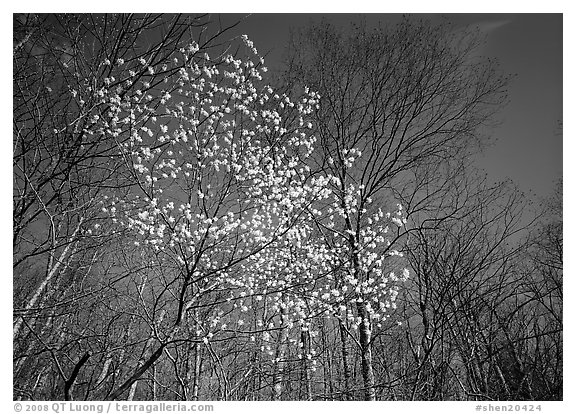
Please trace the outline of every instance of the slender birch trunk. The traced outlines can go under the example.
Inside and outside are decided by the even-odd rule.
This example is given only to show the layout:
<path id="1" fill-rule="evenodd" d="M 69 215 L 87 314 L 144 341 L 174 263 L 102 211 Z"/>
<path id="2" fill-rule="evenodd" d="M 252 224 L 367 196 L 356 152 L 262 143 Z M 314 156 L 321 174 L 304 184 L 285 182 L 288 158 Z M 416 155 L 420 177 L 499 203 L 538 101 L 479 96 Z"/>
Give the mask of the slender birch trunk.
<path id="1" fill-rule="evenodd" d="M 375 401 L 374 376 L 372 363 L 371 342 L 371 335 L 370 316 L 362 297 L 357 298 L 356 306 L 358 315 L 361 321 L 359 328 L 360 345 L 361 351 L 362 373 L 364 389 L 364 399 L 368 401 Z M 355 229 L 349 216 L 345 217 L 346 228 L 349 233 L 348 242 L 351 254 L 351 259 L 354 276 L 358 283 L 361 283 L 366 276 L 364 271 L 361 268 L 358 247 L 359 243 L 358 238 L 357 229 Z M 346 209 L 347 207 L 343 199 L 342 204 L 342 208 Z"/>
<path id="2" fill-rule="evenodd" d="M 201 346 L 199 342 L 194 343 L 194 376 L 192 390 L 192 401 L 198 401 L 199 397 L 199 382 L 201 363 Z"/>
<path id="3" fill-rule="evenodd" d="M 350 391 L 351 387 L 351 377 L 349 364 L 348 343 L 347 333 L 343 321 L 339 319 L 339 329 L 341 342 L 342 364 L 343 368 L 344 382 L 345 390 L 343 394 L 344 400 L 348 400 L 352 399 L 352 395 Z"/>
<path id="4" fill-rule="evenodd" d="M 152 341 L 152 337 L 149 337 L 146 342 L 142 354 L 142 356 L 138 362 L 138 365 L 141 366 L 145 364 L 146 360 L 144 357 L 145 356 L 150 345 Z M 130 389 L 129 395 L 127 400 L 132 401 L 136 392 L 138 384 L 138 379 L 131 384 Z M 162 310 L 159 316 L 157 323 L 158 325 L 162 323 L 166 312 L 166 310 Z"/>
<path id="5" fill-rule="evenodd" d="M 110 366 L 112 362 L 112 357 L 108 356 L 105 361 L 102 369 L 99 376 L 98 376 L 94 390 L 97 390 L 103 383 L 108 373 Z"/>
<path id="6" fill-rule="evenodd" d="M 372 360 L 371 343 L 371 330 L 369 316 L 364 302 L 357 302 L 357 309 L 358 315 L 361 319 L 359 331 L 361 350 L 362 374 L 364 386 L 364 399 L 368 401 L 375 401 L 374 377 Z"/>
<path id="7" fill-rule="evenodd" d="M 28 346 L 23 358 L 19 359 L 14 368 L 15 378 L 19 375 L 19 370 L 23 368 L 29 356 L 33 354 L 32 351 L 37 343 L 36 341 L 31 341 Z M 44 338 L 48 330 L 53 324 L 55 316 L 55 311 L 53 311 L 51 315 L 46 319 L 38 336 Z M 54 285 L 50 287 L 49 291 L 54 292 L 59 292 L 61 288 L 61 279 L 57 279 Z M 50 295 L 43 295 L 38 305 L 38 306 L 43 308 L 50 298 Z M 65 287 L 60 296 L 65 297 L 73 286 L 72 282 Z M 33 324 L 29 325 L 34 328 L 39 318 L 36 318 Z M 75 251 L 72 251 L 68 259 L 70 260 Z M 66 263 L 64 270 L 66 269 L 69 263 Z M 53 329 L 54 333 L 60 331 Z"/>
<path id="8" fill-rule="evenodd" d="M 281 399 L 282 393 L 283 372 L 285 363 L 285 356 L 287 348 L 288 333 L 287 322 L 287 313 L 285 308 L 281 308 L 281 328 L 276 351 L 273 377 L 272 392 L 272 399 L 276 401 Z"/>
<path id="9" fill-rule="evenodd" d="M 333 359 L 334 355 L 333 352 L 328 344 L 325 322 L 323 320 L 321 326 L 322 342 L 323 348 L 326 353 L 326 364 L 324 364 L 323 380 L 324 386 L 324 395 L 330 395 L 329 400 L 334 400 L 333 380 L 332 375 L 332 371 Z M 324 397 L 325 401 L 329 398 Z"/>
<path id="10" fill-rule="evenodd" d="M 23 315 L 24 314 L 35 306 L 43 294 L 46 287 L 56 274 L 61 265 L 66 262 L 66 257 L 73 254 L 76 250 L 77 246 L 74 240 L 77 234 L 80 229 L 84 219 L 85 218 L 81 217 L 73 233 L 69 238 L 67 244 L 57 259 L 54 258 L 54 251 L 52 252 L 46 276 L 36 290 L 34 294 L 27 303 L 24 309 Z M 21 329 L 23 322 L 23 317 L 21 315 L 17 317 L 13 327 L 13 339 L 16 339 Z"/>
<path id="11" fill-rule="evenodd" d="M 310 334 L 308 330 L 301 330 L 301 340 L 303 347 L 303 352 L 304 356 L 302 360 L 303 378 L 304 389 L 305 393 L 305 400 L 312 401 L 311 376 L 310 367 L 309 361 L 307 356 L 310 354 Z"/>

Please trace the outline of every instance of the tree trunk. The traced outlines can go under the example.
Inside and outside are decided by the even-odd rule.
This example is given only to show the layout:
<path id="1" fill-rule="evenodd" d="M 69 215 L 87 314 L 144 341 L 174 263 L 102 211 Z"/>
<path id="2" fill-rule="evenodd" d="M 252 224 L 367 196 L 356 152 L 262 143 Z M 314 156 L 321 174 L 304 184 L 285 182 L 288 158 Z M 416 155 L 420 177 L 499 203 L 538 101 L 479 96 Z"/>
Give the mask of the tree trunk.
<path id="1" fill-rule="evenodd" d="M 114 400 L 118 398 L 140 378 L 142 374 L 148 370 L 156 361 L 162 354 L 164 349 L 164 344 L 162 344 L 140 368 L 123 384 L 114 392 L 106 400 Z"/>
<path id="2" fill-rule="evenodd" d="M 102 385 L 104 380 L 106 379 L 108 372 L 109 369 L 112 362 L 112 357 L 110 356 L 108 357 L 107 357 L 105 361 L 99 377 L 97 378 L 94 390 L 96 390 Z"/>
<path id="3" fill-rule="evenodd" d="M 194 343 L 194 376 L 192 390 L 192 401 L 198 401 L 199 397 L 199 382 L 201 363 L 201 346 L 199 342 Z"/>
<path id="4" fill-rule="evenodd" d="M 156 371 L 156 365 L 153 365 L 151 369 L 152 381 L 152 400 L 155 401 L 157 400 L 157 390 Z"/>
<path id="5" fill-rule="evenodd" d="M 75 366 L 69 378 L 65 382 L 64 387 L 65 401 L 69 401 L 73 400 L 73 396 L 72 392 L 78 375 L 83 365 L 87 362 L 90 357 L 90 353 L 86 352 L 80 360 Z"/>
<path id="6" fill-rule="evenodd" d="M 144 356 L 146 354 L 152 340 L 151 336 L 146 342 L 144 348 L 142 352 L 142 356 L 139 361 L 138 364 L 141 366 L 145 364 L 146 362 Z M 130 393 L 129 391 L 128 401 L 132 401 L 134 397 L 137 388 L 138 382 L 136 379 L 130 387 Z M 167 310 L 162 310 L 159 316 L 157 324 L 160 325 L 162 322 L 164 318 L 166 311 Z"/>
<path id="7" fill-rule="evenodd" d="M 303 355 L 302 363 L 303 375 L 303 382 L 305 394 L 305 400 L 312 401 L 311 376 L 311 374 L 308 360 L 307 355 L 310 354 L 310 334 L 308 330 L 301 330 L 301 340 L 303 347 Z"/>
<path id="8" fill-rule="evenodd" d="M 330 395 L 329 400 L 334 400 L 333 380 L 332 375 L 333 356 L 333 352 L 328 344 L 326 332 L 326 328 L 324 320 L 321 325 L 322 340 L 323 348 L 326 353 L 326 364 L 324 364 L 324 371 L 323 376 L 324 390 L 325 400 L 328 400 L 327 396 Z"/>
<path id="9" fill-rule="evenodd" d="M 66 255 L 67 257 L 72 246 L 74 246 L 70 255 L 71 255 L 75 252 L 76 246 L 74 240 L 85 218 L 81 217 L 73 233 L 69 238 L 67 244 L 57 259 L 54 258 L 55 251 L 51 251 L 51 264 L 47 273 L 40 285 L 36 290 L 33 296 L 27 303 L 24 310 L 27 311 L 33 308 L 41 297 L 47 285 L 57 273 L 61 265 L 66 262 Z M 13 339 L 16 339 L 19 333 L 23 323 L 23 316 L 18 316 L 13 327 Z"/>
<path id="10" fill-rule="evenodd" d="M 370 345 L 371 337 L 371 333 L 369 316 L 364 302 L 357 302 L 357 307 L 358 315 L 361 319 L 359 330 L 361 350 L 362 374 L 364 386 L 364 399 L 368 401 L 375 401 L 374 377 L 372 361 L 371 344 Z"/>
<path id="11" fill-rule="evenodd" d="M 351 400 L 353 396 L 350 390 L 351 390 L 350 371 L 348 355 L 348 341 L 347 334 L 343 321 L 339 319 L 339 327 L 341 343 L 342 360 L 343 368 L 344 382 L 345 390 L 343 394 L 344 400 Z"/>
<path id="12" fill-rule="evenodd" d="M 281 328 L 276 351 L 274 368 L 272 390 L 272 399 L 276 401 L 281 399 L 282 393 L 282 384 L 285 361 L 284 362 L 287 347 L 288 333 L 286 310 L 285 308 L 281 308 Z"/>
<path id="13" fill-rule="evenodd" d="M 359 328 L 363 383 L 364 387 L 364 399 L 368 401 L 375 401 L 374 379 L 371 349 L 371 335 L 370 318 L 362 297 L 357 298 L 356 304 L 358 316 L 361 320 Z M 354 276 L 358 283 L 361 283 L 366 276 L 361 268 L 358 250 L 359 241 L 357 238 L 357 229 L 355 229 L 349 216 L 346 216 L 345 220 L 346 224 L 346 228 L 349 233 L 348 242 L 351 254 Z M 346 210 L 347 206 L 343 198 L 342 203 L 342 208 Z M 343 186 L 343 194 L 346 190 Z"/>

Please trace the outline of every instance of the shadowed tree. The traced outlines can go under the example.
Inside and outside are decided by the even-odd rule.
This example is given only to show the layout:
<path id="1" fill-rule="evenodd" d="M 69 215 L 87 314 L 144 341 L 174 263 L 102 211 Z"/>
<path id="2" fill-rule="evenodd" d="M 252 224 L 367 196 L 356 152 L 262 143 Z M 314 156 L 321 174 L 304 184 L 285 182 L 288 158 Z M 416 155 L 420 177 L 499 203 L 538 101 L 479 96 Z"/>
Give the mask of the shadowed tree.
<path id="1" fill-rule="evenodd" d="M 496 64 L 477 55 L 481 41 L 478 34 L 407 18 L 394 25 L 371 28 L 364 23 L 343 31 L 323 21 L 292 36 L 284 72 L 276 75 L 274 88 L 261 56 L 247 36 L 231 37 L 231 29 L 209 15 L 55 15 L 14 15 L 13 63 L 14 393 L 14 399 L 181 400 L 332 400 L 559 399 L 562 391 L 562 240 L 560 191 L 537 228 L 525 220 L 526 204 L 514 187 L 473 177 L 470 156 L 488 144 L 487 129 L 506 100 L 507 78 L 499 74 Z M 518 236 L 529 226 L 530 238 Z"/>
<path id="2" fill-rule="evenodd" d="M 120 191 L 134 184 L 132 172 L 126 168 L 121 146 L 130 138 L 130 125 L 124 121 L 116 134 L 106 133 L 120 121 L 110 115 L 111 104 L 102 100 L 105 90 L 117 90 L 123 98 L 136 96 L 136 80 L 147 82 L 152 91 L 167 78 L 176 74 L 184 64 L 172 65 L 169 71 L 150 73 L 144 65 L 124 73 L 126 77 L 118 76 L 118 68 L 123 65 L 132 66 L 144 59 L 149 65 L 164 65 L 194 37 L 199 43 L 199 51 L 209 50 L 219 44 L 227 28 L 216 29 L 208 37 L 206 29 L 209 23 L 207 16 L 151 15 L 28 15 L 14 14 L 13 66 L 14 72 L 13 166 L 14 174 L 13 209 L 14 325 L 15 357 L 21 365 L 26 361 L 19 356 L 20 345 L 24 345 L 24 352 L 32 352 L 35 345 L 44 347 L 38 333 L 46 330 L 47 326 L 34 326 L 52 312 L 47 304 L 66 301 L 62 282 L 72 269 L 76 273 L 74 282 L 85 278 L 103 246 L 108 247 L 114 232 L 109 230 L 98 204 L 104 195 L 114 189 Z M 149 104 L 153 107 L 163 98 L 155 93 Z M 135 113 L 131 121 L 136 122 L 149 114 Z M 78 260 L 84 261 L 85 265 L 76 266 Z M 93 234 L 94 228 L 101 228 L 97 235 Z M 102 130 L 102 122 L 108 127 Z"/>
<path id="3" fill-rule="evenodd" d="M 344 32 L 325 22 L 310 26 L 293 37 L 286 59 L 285 83 L 287 88 L 302 88 L 308 86 L 320 94 L 320 109 L 315 114 L 314 127 L 321 144 L 321 152 L 316 160 L 316 171 L 329 171 L 340 180 L 333 187 L 345 206 L 346 186 L 353 185 L 358 189 L 357 210 L 346 213 L 338 231 L 349 233 L 348 244 L 351 263 L 359 283 L 366 283 L 372 277 L 360 265 L 357 254 L 360 233 L 367 224 L 371 200 L 374 205 L 393 205 L 395 200 L 403 200 L 410 226 L 416 228 L 427 220 L 426 211 L 434 211 L 446 192 L 457 168 L 449 166 L 467 155 L 482 142 L 480 131 L 505 101 L 507 79 L 499 75 L 493 63 L 475 55 L 479 40 L 474 34 L 455 30 L 446 25 L 434 26 L 429 23 L 405 18 L 399 24 L 371 29 L 363 23 Z M 364 302 L 355 300 L 354 311 L 361 322 L 356 337 L 349 338 L 360 347 L 364 399 L 375 400 L 372 352 L 373 324 Z M 346 373 L 347 357 L 343 352 L 343 365 Z"/>

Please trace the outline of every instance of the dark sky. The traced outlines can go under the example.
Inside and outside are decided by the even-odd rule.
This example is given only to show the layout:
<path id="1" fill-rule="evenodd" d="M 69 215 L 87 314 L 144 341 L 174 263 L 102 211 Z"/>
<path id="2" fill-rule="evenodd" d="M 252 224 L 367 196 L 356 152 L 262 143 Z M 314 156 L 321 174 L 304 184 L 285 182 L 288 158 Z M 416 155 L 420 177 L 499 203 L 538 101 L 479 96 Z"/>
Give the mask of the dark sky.
<path id="1" fill-rule="evenodd" d="M 490 133 L 498 141 L 477 159 L 477 165 L 486 170 L 491 178 L 495 180 L 510 178 L 524 191 L 539 197 L 547 196 L 552 190 L 556 180 L 562 177 L 562 136 L 561 131 L 562 111 L 562 30 L 563 18 L 561 14 L 438 14 L 434 15 L 412 15 L 439 21 L 445 17 L 457 27 L 469 26 L 478 27 L 488 38 L 482 53 L 499 61 L 503 72 L 517 75 L 510 88 L 510 103 L 498 116 L 502 123 Z M 280 64 L 283 49 L 289 37 L 290 29 L 305 25 L 312 19 L 326 18 L 336 24 L 346 27 L 353 21 L 360 19 L 358 14 L 252 14 L 238 28 L 238 32 L 247 34 L 262 54 L 267 53 L 266 62 L 268 67 L 272 69 Z M 365 14 L 368 24 L 396 22 L 402 15 L 384 14 Z M 224 21 L 232 21 L 247 15 L 223 15 Z"/>

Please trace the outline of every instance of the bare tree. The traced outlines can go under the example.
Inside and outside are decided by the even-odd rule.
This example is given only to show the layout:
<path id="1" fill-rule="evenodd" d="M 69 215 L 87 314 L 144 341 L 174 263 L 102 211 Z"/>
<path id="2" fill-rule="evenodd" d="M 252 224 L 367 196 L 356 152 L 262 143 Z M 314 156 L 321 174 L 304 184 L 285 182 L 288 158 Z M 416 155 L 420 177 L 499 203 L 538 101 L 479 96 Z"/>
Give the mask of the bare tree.
<path id="1" fill-rule="evenodd" d="M 285 69 L 272 88 L 261 56 L 247 36 L 232 36 L 233 28 L 208 15 L 55 15 L 14 15 L 13 232 L 14 260 L 14 399 L 179 400 L 507 400 L 562 399 L 562 262 L 561 189 L 536 222 L 531 220 L 527 201 L 510 183 L 492 184 L 474 172 L 470 156 L 488 143 L 487 129 L 506 100 L 507 78 L 499 74 L 496 64 L 477 55 L 478 34 L 404 17 L 397 25 L 370 28 L 364 23 L 342 31 L 323 21 L 299 32 L 291 39 Z"/>
<path id="2" fill-rule="evenodd" d="M 98 250 L 107 245 L 115 234 L 107 224 L 98 204 L 111 190 L 120 191 L 134 184 L 132 173 L 126 167 L 121 147 L 129 138 L 129 127 L 124 124 L 119 134 L 107 134 L 102 129 L 102 122 L 110 127 L 118 120 L 110 117 L 110 103 L 102 100 L 100 95 L 104 89 L 121 88 L 123 96 L 135 96 L 134 80 L 118 77 L 119 66 L 136 64 L 141 58 L 153 66 L 172 62 L 172 55 L 188 44 L 192 37 L 199 41 L 199 49 L 206 50 L 215 46 L 228 28 L 223 27 L 207 36 L 206 29 L 209 19 L 205 16 L 117 15 L 14 15 L 14 119 L 13 164 L 14 168 L 13 225 L 15 307 L 13 336 L 16 344 L 28 342 L 28 348 L 42 339 L 29 334 L 36 322 L 50 312 L 49 302 L 66 301 L 61 281 L 69 271 L 85 272 L 84 277 L 92 271 L 92 266 L 75 266 L 80 257 L 102 257 Z M 143 67 L 131 75 L 132 79 L 143 79 L 153 88 L 180 69 L 172 65 L 171 72 L 151 74 Z M 76 280 L 83 280 L 82 275 L 76 275 Z M 15 354 L 20 363 L 26 361 Z M 149 115 L 138 114 L 136 118 Z"/>
<path id="3" fill-rule="evenodd" d="M 359 259 L 354 252 L 358 251 L 360 233 L 367 225 L 370 200 L 377 200 L 380 205 L 392 205 L 398 199 L 408 200 L 407 217 L 435 205 L 445 190 L 446 184 L 438 174 L 419 174 L 451 163 L 453 159 L 464 156 L 480 143 L 480 127 L 486 124 L 505 101 L 507 79 L 498 75 L 492 63 L 473 56 L 479 40 L 469 33 L 453 31 L 448 27 L 405 19 L 396 26 L 371 29 L 362 24 L 345 33 L 325 22 L 309 27 L 294 38 L 288 53 L 286 77 L 287 87 L 296 88 L 307 86 L 319 92 L 321 99 L 320 109 L 316 114 L 315 125 L 322 147 L 322 154 L 317 160 L 317 169 L 329 171 L 340 179 L 336 187 L 344 206 L 347 184 L 355 185 L 359 190 L 357 211 L 347 214 L 339 230 L 351 233 L 348 242 L 351 262 L 360 284 L 369 280 L 371 275 L 361 268 Z M 364 302 L 360 301 L 355 304 L 355 313 L 361 321 L 356 341 L 361 353 L 365 400 L 375 400 L 375 382 L 372 357 L 373 326 Z"/>

